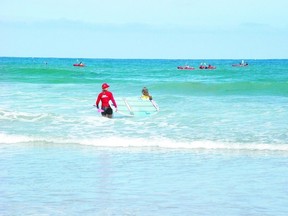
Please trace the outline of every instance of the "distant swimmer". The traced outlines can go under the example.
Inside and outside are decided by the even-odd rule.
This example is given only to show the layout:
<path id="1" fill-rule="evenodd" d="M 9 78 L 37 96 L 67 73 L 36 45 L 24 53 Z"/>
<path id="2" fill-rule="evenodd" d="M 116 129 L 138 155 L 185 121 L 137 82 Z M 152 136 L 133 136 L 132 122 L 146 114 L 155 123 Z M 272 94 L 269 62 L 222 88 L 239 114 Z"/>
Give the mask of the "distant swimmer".
<path id="1" fill-rule="evenodd" d="M 112 118 L 113 114 L 113 111 L 109 103 L 110 99 L 111 100 L 113 104 L 116 109 L 116 113 L 117 111 L 117 105 L 112 93 L 113 92 L 108 91 L 109 86 L 110 87 L 107 83 L 103 83 L 102 86 L 102 92 L 99 93 L 96 102 L 96 106 L 99 110 L 99 104 L 101 100 L 101 113 L 103 117 L 105 117 Z"/>
<path id="2" fill-rule="evenodd" d="M 148 89 L 145 87 L 143 87 L 142 92 L 142 94 L 141 99 L 145 100 L 149 100 L 147 99 L 152 100 L 152 97 L 149 93 Z"/>

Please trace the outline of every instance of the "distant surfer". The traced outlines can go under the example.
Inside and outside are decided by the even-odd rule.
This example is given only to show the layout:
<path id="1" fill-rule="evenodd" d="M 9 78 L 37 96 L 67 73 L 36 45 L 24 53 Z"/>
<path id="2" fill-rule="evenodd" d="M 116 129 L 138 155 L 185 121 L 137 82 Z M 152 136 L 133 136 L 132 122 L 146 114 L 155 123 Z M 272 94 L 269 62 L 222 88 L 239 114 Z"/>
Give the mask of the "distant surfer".
<path id="1" fill-rule="evenodd" d="M 110 99 L 111 100 L 113 104 L 116 109 L 116 113 L 117 111 L 117 105 L 112 93 L 113 92 L 108 91 L 109 86 L 110 87 L 107 83 L 103 83 L 102 86 L 102 92 L 99 93 L 96 102 L 96 106 L 99 110 L 99 103 L 101 100 L 101 112 L 102 116 L 110 118 L 112 118 L 113 114 L 113 111 L 109 103 Z"/>
<path id="2" fill-rule="evenodd" d="M 145 87 L 143 87 L 142 92 L 142 94 L 141 99 L 145 100 L 149 100 L 147 99 L 152 100 L 152 97 L 149 93 L 148 89 Z"/>

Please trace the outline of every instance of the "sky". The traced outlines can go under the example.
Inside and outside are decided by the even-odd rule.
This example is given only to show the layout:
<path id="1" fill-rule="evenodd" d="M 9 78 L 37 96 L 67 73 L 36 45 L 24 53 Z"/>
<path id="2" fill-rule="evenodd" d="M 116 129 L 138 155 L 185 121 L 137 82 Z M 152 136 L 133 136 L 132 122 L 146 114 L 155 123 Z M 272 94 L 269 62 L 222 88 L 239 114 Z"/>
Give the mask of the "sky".
<path id="1" fill-rule="evenodd" d="M 288 59 L 288 0 L 164 0 L 57 0 L 1 0 L 0 17 L 0 56 L 25 57 L 98 58 L 188 59 Z"/>

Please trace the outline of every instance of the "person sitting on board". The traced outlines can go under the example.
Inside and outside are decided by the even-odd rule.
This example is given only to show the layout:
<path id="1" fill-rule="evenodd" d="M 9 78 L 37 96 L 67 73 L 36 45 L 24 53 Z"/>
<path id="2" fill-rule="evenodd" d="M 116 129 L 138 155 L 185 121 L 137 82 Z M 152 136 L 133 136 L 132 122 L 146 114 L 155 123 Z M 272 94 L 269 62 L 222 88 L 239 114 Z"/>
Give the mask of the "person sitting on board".
<path id="1" fill-rule="evenodd" d="M 152 97 L 149 93 L 148 89 L 145 87 L 143 87 L 142 92 L 142 94 L 141 99 L 144 100 L 149 100 L 147 99 L 152 100 Z"/>
<path id="2" fill-rule="evenodd" d="M 116 113 L 117 111 L 117 105 L 112 93 L 113 92 L 108 91 L 109 86 L 110 87 L 107 83 L 103 83 L 102 86 L 102 92 L 99 93 L 96 102 L 96 106 L 99 110 L 99 103 L 101 100 L 101 112 L 102 116 L 110 118 L 112 118 L 113 114 L 113 111 L 109 103 L 110 99 L 111 100 L 113 104 L 116 109 Z"/>
<path id="3" fill-rule="evenodd" d="M 208 69 L 215 69 L 215 67 L 209 64 L 207 68 Z"/>

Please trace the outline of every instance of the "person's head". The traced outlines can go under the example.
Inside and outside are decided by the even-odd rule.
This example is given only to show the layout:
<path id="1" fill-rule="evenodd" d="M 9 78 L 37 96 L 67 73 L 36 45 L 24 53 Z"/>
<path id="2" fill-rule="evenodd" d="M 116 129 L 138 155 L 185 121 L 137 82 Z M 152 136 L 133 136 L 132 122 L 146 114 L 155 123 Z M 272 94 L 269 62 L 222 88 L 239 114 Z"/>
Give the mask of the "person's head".
<path id="1" fill-rule="evenodd" d="M 103 90 L 107 91 L 110 86 L 106 83 L 103 83 L 102 86 L 102 90 Z"/>
<path id="2" fill-rule="evenodd" d="M 143 95 L 149 95 L 148 89 L 145 87 L 143 87 L 142 92 Z"/>

